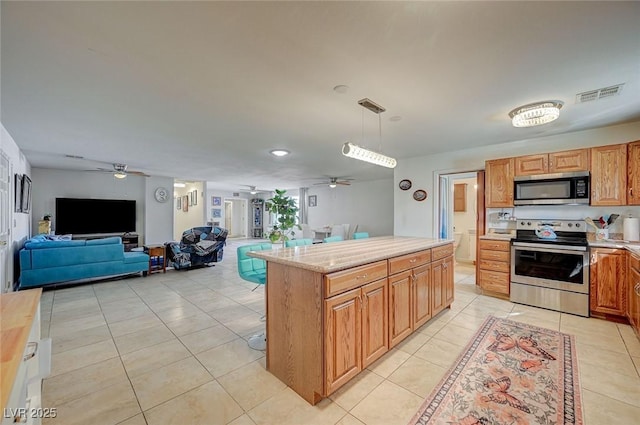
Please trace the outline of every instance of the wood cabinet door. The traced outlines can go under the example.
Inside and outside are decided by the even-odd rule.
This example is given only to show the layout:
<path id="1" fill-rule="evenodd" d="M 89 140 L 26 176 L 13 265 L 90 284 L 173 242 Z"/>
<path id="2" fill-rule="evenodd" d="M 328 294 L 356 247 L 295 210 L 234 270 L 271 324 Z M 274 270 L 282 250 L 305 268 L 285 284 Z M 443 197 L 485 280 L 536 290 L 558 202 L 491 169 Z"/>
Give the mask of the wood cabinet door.
<path id="1" fill-rule="evenodd" d="M 362 367 L 365 368 L 387 352 L 389 348 L 388 317 L 388 289 L 387 278 L 366 285 L 362 287 L 362 297 L 363 301 L 362 316 Z"/>
<path id="2" fill-rule="evenodd" d="M 453 255 L 444 259 L 444 271 L 443 275 L 444 287 L 444 305 L 449 306 L 454 300 L 454 260 Z"/>
<path id="3" fill-rule="evenodd" d="M 454 188 L 453 205 L 454 212 L 466 212 L 467 208 L 466 206 L 467 194 L 467 183 L 457 183 L 459 184 L 454 184 Z"/>
<path id="4" fill-rule="evenodd" d="M 389 347 L 391 348 L 397 344 L 413 332 L 412 313 L 412 308 L 413 300 L 411 288 L 411 281 L 412 271 L 405 271 L 389 277 Z"/>
<path id="5" fill-rule="evenodd" d="M 325 375 L 326 383 L 325 390 L 328 395 L 357 375 L 362 368 L 361 349 L 361 330 L 362 304 L 360 288 L 332 297 L 325 300 Z"/>
<path id="6" fill-rule="evenodd" d="M 418 267 L 412 270 L 413 288 L 413 309 L 414 313 L 413 315 L 414 329 L 418 328 L 428 321 L 432 317 L 431 302 L 431 293 L 432 271 L 431 264 Z"/>
<path id="7" fill-rule="evenodd" d="M 627 296 L 626 279 L 626 251 L 619 249 L 597 248 L 591 248 L 591 255 L 590 284 L 590 310 L 594 312 L 624 316 L 626 313 L 626 300 Z"/>
<path id="8" fill-rule="evenodd" d="M 485 207 L 490 208 L 513 207 L 513 194 L 514 184 L 513 180 L 514 174 L 514 157 L 494 160 L 486 161 L 485 168 Z"/>
<path id="9" fill-rule="evenodd" d="M 548 172 L 551 173 L 569 172 L 584 171 L 589 171 L 590 167 L 589 157 L 589 149 L 579 149 L 575 150 L 549 153 Z"/>
<path id="10" fill-rule="evenodd" d="M 548 173 L 548 154 L 538 154 L 536 155 L 532 155 L 517 157 L 515 159 L 515 175 L 520 176 L 542 174 Z"/>
<path id="11" fill-rule="evenodd" d="M 445 285 L 444 281 L 445 275 L 445 258 L 432 263 L 432 291 L 431 295 L 432 305 L 432 315 L 434 316 L 444 309 L 445 303 Z"/>
<path id="12" fill-rule="evenodd" d="M 628 184 L 627 205 L 640 205 L 640 141 L 636 141 L 628 144 Z"/>
<path id="13" fill-rule="evenodd" d="M 628 279 L 627 283 L 628 287 L 627 310 L 627 318 L 639 337 L 640 337 L 640 270 L 630 267 L 629 268 Z"/>
<path id="14" fill-rule="evenodd" d="M 591 205 L 625 205 L 627 200 L 627 144 L 614 145 L 591 148 Z"/>

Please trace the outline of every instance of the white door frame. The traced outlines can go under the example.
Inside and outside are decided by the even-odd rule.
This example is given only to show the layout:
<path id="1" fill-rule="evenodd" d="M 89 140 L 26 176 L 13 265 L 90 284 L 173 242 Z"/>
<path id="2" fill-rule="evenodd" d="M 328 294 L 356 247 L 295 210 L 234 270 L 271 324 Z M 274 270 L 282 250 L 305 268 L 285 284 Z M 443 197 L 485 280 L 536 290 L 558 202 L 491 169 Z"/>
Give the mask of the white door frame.
<path id="1" fill-rule="evenodd" d="M 12 240 L 11 230 L 13 219 L 14 202 L 12 202 L 13 186 L 13 180 L 12 165 L 8 156 L 0 149 L 0 294 L 12 290 L 13 259 L 11 254 Z"/>

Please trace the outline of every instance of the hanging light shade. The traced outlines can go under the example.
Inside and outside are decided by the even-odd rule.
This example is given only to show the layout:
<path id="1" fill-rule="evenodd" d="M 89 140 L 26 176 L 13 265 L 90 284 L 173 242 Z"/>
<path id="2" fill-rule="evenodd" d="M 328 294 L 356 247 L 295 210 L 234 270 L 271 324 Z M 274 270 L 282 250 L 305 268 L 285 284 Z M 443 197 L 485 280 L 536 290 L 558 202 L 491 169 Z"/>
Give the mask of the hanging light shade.
<path id="1" fill-rule="evenodd" d="M 529 127 L 541 125 L 554 121 L 559 117 L 559 109 L 563 106 L 563 102 L 559 101 L 546 101 L 542 102 L 534 103 L 519 107 L 511 111 L 509 115 L 512 119 L 512 123 L 514 127 Z"/>
<path id="2" fill-rule="evenodd" d="M 346 142 L 343 146 L 342 151 L 343 155 L 352 158 L 389 168 L 395 168 L 398 162 L 393 158 L 356 145 L 350 142 Z"/>
<path id="3" fill-rule="evenodd" d="M 352 158 L 389 168 L 395 168 L 398 162 L 393 158 L 354 144 L 350 142 L 345 142 L 342 148 L 343 155 Z M 386 110 L 385 108 L 367 98 L 365 98 L 358 101 L 358 104 L 364 108 L 378 114 L 380 150 L 381 150 L 382 135 L 381 118 L 380 114 Z M 362 138 L 364 140 L 364 113 L 363 111 Z"/>
<path id="4" fill-rule="evenodd" d="M 123 172 L 118 171 L 114 173 L 113 176 L 118 179 L 123 179 L 127 177 L 127 174 Z"/>

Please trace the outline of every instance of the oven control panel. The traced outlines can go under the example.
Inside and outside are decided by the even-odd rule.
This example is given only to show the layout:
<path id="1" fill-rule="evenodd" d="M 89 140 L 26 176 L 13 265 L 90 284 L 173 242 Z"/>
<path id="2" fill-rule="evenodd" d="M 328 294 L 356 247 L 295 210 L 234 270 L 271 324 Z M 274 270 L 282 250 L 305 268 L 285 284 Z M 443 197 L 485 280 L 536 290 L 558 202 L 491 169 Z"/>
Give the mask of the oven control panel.
<path id="1" fill-rule="evenodd" d="M 538 230 L 544 227 L 548 227 L 557 232 L 557 231 L 586 233 L 586 223 L 582 220 L 557 220 L 549 219 L 545 220 L 537 219 L 519 219 L 516 226 L 516 230 Z"/>

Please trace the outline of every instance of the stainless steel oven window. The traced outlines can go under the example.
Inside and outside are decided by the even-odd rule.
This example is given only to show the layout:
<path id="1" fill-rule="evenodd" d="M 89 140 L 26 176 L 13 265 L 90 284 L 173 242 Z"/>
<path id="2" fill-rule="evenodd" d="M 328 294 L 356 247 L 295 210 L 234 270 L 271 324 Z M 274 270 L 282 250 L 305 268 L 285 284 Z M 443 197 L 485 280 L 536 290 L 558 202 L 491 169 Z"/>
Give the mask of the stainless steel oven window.
<path id="1" fill-rule="evenodd" d="M 589 292 L 589 260 L 588 253 L 585 248 L 573 250 L 559 247 L 554 248 L 538 247 L 533 246 L 542 244 L 522 244 L 528 246 L 516 246 L 515 241 L 512 250 L 512 257 L 511 270 L 513 282 L 550 288 L 585 293 Z"/>

